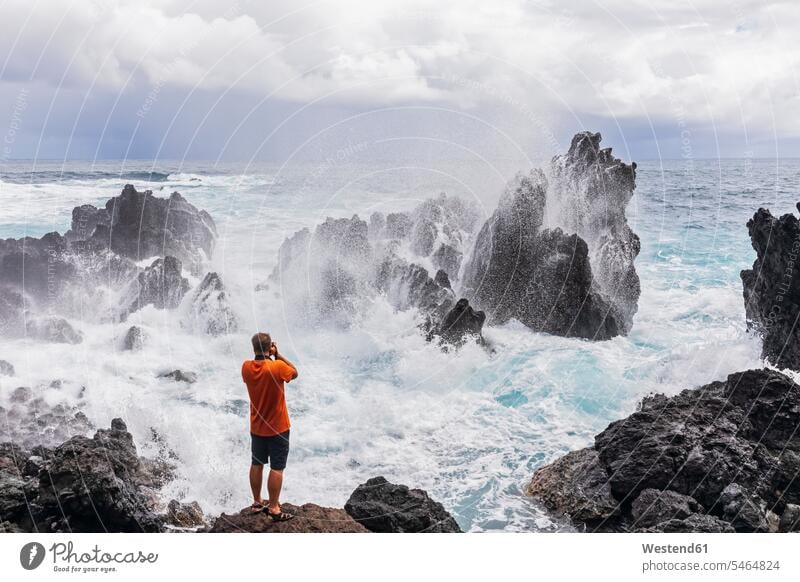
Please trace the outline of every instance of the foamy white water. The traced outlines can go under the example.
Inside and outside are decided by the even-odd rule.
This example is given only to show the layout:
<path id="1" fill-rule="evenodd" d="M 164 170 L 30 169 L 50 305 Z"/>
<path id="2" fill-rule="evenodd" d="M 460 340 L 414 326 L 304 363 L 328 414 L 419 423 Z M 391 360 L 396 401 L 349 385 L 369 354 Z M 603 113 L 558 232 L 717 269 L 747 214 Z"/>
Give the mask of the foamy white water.
<path id="1" fill-rule="evenodd" d="M 572 449 L 588 445 L 605 424 L 631 412 L 642 395 L 653 392 L 673 393 L 760 364 L 760 343 L 746 333 L 739 272 L 754 260 L 744 223 L 759 206 L 768 206 L 776 214 L 793 210 L 792 184 L 800 173 L 798 162 L 694 162 L 688 174 L 686 162 L 642 163 L 639 168 L 637 192 L 627 211 L 632 228 L 640 235 L 643 249 L 636 263 L 643 290 L 631 335 L 597 343 L 536 334 L 516 324 L 484 329 L 494 353 L 469 345 L 457 353 L 445 353 L 424 341 L 412 312 L 395 313 L 386 302 L 377 299 L 351 329 L 287 330 L 280 302 L 272 294 L 254 291 L 275 265 L 277 248 L 286 236 L 326 218 L 409 208 L 441 191 L 475 200 L 489 215 L 507 178 L 520 168 L 512 165 L 489 172 L 468 164 L 443 164 L 433 169 L 397 164 L 242 168 L 158 164 L 158 175 L 148 176 L 149 165 L 121 163 L 59 165 L 4 167 L 0 175 L 3 204 L 0 237 L 67 230 L 73 205 L 104 203 L 128 182 L 168 194 L 174 189 L 214 216 L 220 235 L 212 265 L 222 275 L 243 324 L 241 333 L 215 339 L 197 335 L 180 325 L 181 313 L 145 308 L 120 325 L 93 323 L 97 305 L 84 305 L 84 316 L 73 321 L 86 335 L 82 345 L 37 345 L 21 340 L 0 339 L 0 357 L 15 364 L 17 377 L 0 379 L 1 405 L 16 386 L 30 386 L 50 403 L 77 402 L 83 386 L 86 415 L 100 427 L 117 415 L 124 418 L 144 454 L 157 454 L 154 429 L 178 457 L 179 478 L 167 487 L 164 495 L 197 499 L 209 514 L 235 509 L 248 503 L 249 446 L 246 391 L 239 374 L 241 360 L 250 356 L 249 337 L 256 330 L 270 330 L 288 357 L 297 363 L 302 376 L 287 389 L 292 425 L 292 447 L 285 485 L 286 500 L 341 506 L 356 485 L 375 475 L 425 489 L 453 513 L 463 528 L 477 531 L 557 528 L 521 492 L 536 467 Z M 151 340 L 142 352 L 119 352 L 118 339 L 132 323 L 144 328 Z M 198 373 L 198 383 L 189 385 L 156 378 L 159 373 L 177 368 Z M 61 389 L 47 388 L 54 378 L 67 381 Z"/>

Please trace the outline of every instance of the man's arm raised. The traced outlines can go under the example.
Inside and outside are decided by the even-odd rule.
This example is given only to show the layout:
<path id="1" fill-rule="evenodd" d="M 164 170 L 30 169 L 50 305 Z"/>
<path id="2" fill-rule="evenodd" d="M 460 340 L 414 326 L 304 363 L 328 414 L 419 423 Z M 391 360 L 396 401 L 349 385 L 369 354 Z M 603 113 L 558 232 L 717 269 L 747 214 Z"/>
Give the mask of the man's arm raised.
<path id="1" fill-rule="evenodd" d="M 276 360 L 280 361 L 287 365 L 292 370 L 292 374 L 290 378 L 284 378 L 284 381 L 290 381 L 296 379 L 299 375 L 296 367 L 278 351 L 277 344 L 273 342 L 270 350 L 270 354 L 274 356 Z"/>

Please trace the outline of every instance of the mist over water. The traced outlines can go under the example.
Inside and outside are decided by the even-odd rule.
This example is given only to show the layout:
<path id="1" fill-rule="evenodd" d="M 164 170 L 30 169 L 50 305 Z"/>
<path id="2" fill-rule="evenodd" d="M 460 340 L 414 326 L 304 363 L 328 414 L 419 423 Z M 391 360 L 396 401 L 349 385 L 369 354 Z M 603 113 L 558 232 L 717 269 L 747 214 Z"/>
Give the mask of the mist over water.
<path id="1" fill-rule="evenodd" d="M 447 162 L 434 167 L 409 164 L 300 164 L 258 167 L 159 164 L 152 175 L 150 165 L 127 162 L 89 164 L 38 164 L 34 174 L 25 164 L 0 168 L 0 194 L 4 201 L 0 237 L 36 236 L 69 228 L 71 208 L 86 203 L 101 205 L 128 183 L 166 196 L 175 189 L 214 217 L 220 235 L 210 269 L 220 272 L 242 323 L 240 333 L 215 338 L 201 337 L 180 325 L 183 306 L 174 312 L 144 308 L 122 325 L 98 322 L 98 305 L 84 304 L 72 321 L 85 335 L 80 345 L 43 344 L 0 338 L 0 357 L 15 364 L 16 378 L 0 377 L 0 404 L 5 406 L 14 387 L 29 386 L 50 404 L 77 402 L 83 386 L 84 411 L 96 426 L 106 426 L 115 415 L 123 417 L 143 454 L 158 455 L 160 439 L 178 456 L 179 478 L 167 486 L 164 496 L 198 500 L 208 514 L 236 509 L 248 503 L 249 436 L 247 394 L 239 373 L 242 359 L 250 357 L 249 336 L 258 329 L 271 332 L 285 354 L 298 365 L 301 377 L 286 388 L 292 422 L 292 446 L 283 497 L 289 501 L 341 507 L 356 485 L 375 475 L 424 489 L 447 507 L 466 531 L 559 529 L 521 493 L 535 468 L 573 449 L 588 445 L 609 422 L 632 412 L 641 396 L 651 392 L 675 393 L 760 364 L 760 342 L 746 334 L 740 274 L 754 259 L 745 224 L 760 205 L 777 215 L 794 210 L 800 162 L 756 160 L 688 161 L 640 162 L 636 192 L 627 212 L 630 225 L 642 240 L 636 265 L 643 289 L 631 334 L 602 343 L 537 334 L 518 324 L 483 328 L 494 352 L 469 344 L 456 353 L 446 353 L 423 339 L 414 311 L 395 312 L 384 298 L 376 298 L 348 329 L 288 327 L 281 298 L 255 288 L 265 282 L 276 263 L 278 247 L 286 237 L 325 218 L 407 210 L 442 191 L 477 202 L 483 221 L 493 210 L 506 181 L 524 167 L 505 162 L 489 169 L 469 163 Z M 118 344 L 129 325 L 140 325 L 151 339 L 142 352 L 121 352 Z M 198 382 L 190 385 L 157 378 L 159 373 L 177 368 L 197 372 Z M 66 381 L 60 389 L 48 387 L 55 378 Z"/>

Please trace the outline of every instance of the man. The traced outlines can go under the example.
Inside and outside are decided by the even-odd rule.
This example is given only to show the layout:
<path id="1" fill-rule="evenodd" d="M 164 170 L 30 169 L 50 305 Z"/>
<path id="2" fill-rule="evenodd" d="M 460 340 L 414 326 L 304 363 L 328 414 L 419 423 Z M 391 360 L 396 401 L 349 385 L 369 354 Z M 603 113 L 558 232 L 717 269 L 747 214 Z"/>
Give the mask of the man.
<path id="1" fill-rule="evenodd" d="M 254 502 L 251 508 L 253 512 L 265 511 L 275 521 L 287 521 L 295 516 L 281 510 L 279 499 L 289 448 L 290 424 L 284 393 L 284 384 L 298 377 L 297 368 L 279 353 L 277 346 L 268 333 L 257 333 L 251 338 L 255 356 L 253 360 L 246 360 L 242 366 L 242 377 L 247 386 L 250 402 L 250 423 L 252 460 L 249 476 Z M 263 466 L 268 460 L 270 467 L 267 485 L 269 498 L 266 505 L 261 496 L 263 477 Z"/>

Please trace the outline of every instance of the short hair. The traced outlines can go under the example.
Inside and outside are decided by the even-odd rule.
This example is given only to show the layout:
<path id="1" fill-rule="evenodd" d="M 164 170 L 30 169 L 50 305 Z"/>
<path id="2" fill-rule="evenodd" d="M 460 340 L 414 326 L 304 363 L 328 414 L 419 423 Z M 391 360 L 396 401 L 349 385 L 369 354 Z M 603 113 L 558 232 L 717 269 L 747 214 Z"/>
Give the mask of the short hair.
<path id="1" fill-rule="evenodd" d="M 259 332 L 252 336 L 251 340 L 254 352 L 257 355 L 267 355 L 272 344 L 271 335 L 268 333 Z"/>

